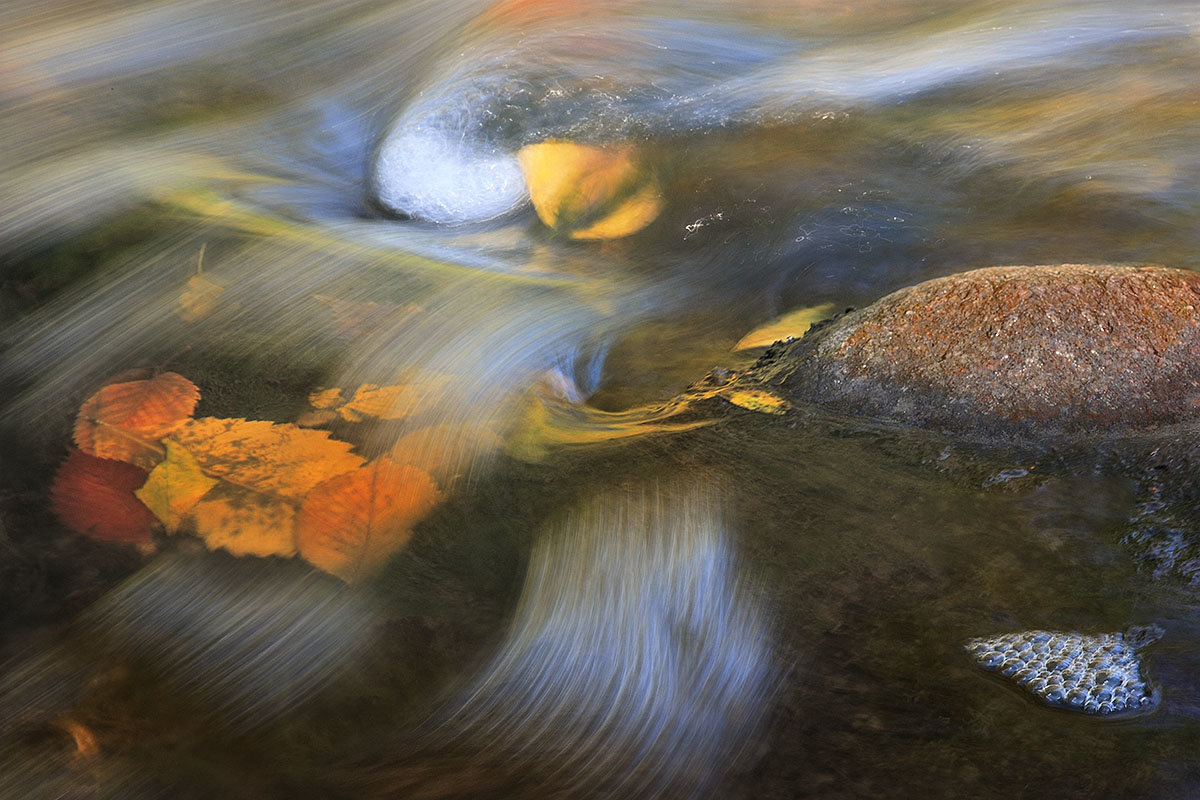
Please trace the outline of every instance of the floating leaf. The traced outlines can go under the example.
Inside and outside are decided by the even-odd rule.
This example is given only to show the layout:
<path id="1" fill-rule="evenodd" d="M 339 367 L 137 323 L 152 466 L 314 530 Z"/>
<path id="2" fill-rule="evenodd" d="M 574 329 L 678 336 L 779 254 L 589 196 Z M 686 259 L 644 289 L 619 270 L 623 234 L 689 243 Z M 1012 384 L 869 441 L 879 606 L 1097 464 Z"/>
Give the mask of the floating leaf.
<path id="1" fill-rule="evenodd" d="M 310 491 L 302 503 L 297 523 L 296 536 L 300 554 L 312 564 L 349 582 L 367 577 L 408 541 L 412 526 L 428 514 L 441 497 L 436 485 L 427 473 L 412 466 L 400 465 L 387 458 L 381 458 L 357 470 L 331 479 Z"/>
<path id="2" fill-rule="evenodd" d="M 329 432 L 301 428 L 297 425 L 238 419 L 222 419 L 207 417 L 188 421 L 170 437 L 190 452 L 206 474 L 257 492 L 300 501 L 317 484 L 361 466 L 365 460 L 351 452 L 351 444 L 330 438 Z"/>
<path id="3" fill-rule="evenodd" d="M 277 556 L 288 557 L 295 555 L 295 507 L 292 502 L 231 484 L 222 482 L 193 507 L 190 516 L 196 531 L 210 550 L 224 549 L 234 555 Z"/>
<path id="4" fill-rule="evenodd" d="M 145 470 L 128 463 L 96 457 L 74 449 L 58 471 L 51 489 L 51 506 L 58 517 L 71 529 L 86 536 L 103 541 L 138 544 L 149 542 L 156 523 L 154 515 L 134 496 L 134 491 L 145 482 L 147 475 Z"/>
<path id="5" fill-rule="evenodd" d="M 151 379 L 110 384 L 103 387 L 84 402 L 78 415 L 74 431 L 75 444 L 83 451 L 95 456 L 129 462 L 148 469 L 158 462 L 164 453 L 158 441 L 185 423 L 192 413 L 199 398 L 199 390 L 191 381 L 174 372 L 164 372 Z"/>
<path id="6" fill-rule="evenodd" d="M 203 272 L 190 277 L 180 293 L 175 310 L 177 316 L 187 322 L 195 322 L 212 314 L 220 304 L 221 297 L 226 291 L 225 287 Z"/>
<path id="7" fill-rule="evenodd" d="M 773 414 L 784 414 L 790 406 L 785 400 L 762 390 L 748 389 L 740 389 L 722 392 L 720 396 L 735 405 L 749 410 Z"/>
<path id="8" fill-rule="evenodd" d="M 736 351 L 769 346 L 777 341 L 802 338 L 813 323 L 829 318 L 836 307 L 832 302 L 811 307 L 800 309 L 789 313 L 753 330 L 742 338 L 733 349 Z"/>
<path id="9" fill-rule="evenodd" d="M 173 533 L 178 529 L 182 520 L 203 496 L 219 482 L 203 473 L 198 461 L 181 445 L 169 439 L 165 441 L 166 458 L 152 470 L 144 485 L 134 493 L 158 518 L 168 532 Z"/>
<path id="10" fill-rule="evenodd" d="M 632 146 L 599 147 L 564 141 L 551 140 L 523 147 L 517 154 L 536 214 L 546 225 L 575 239 L 607 239 L 623 237 L 639 231 L 655 219 L 663 208 L 660 188 L 654 175 L 639 162 L 637 150 Z"/>

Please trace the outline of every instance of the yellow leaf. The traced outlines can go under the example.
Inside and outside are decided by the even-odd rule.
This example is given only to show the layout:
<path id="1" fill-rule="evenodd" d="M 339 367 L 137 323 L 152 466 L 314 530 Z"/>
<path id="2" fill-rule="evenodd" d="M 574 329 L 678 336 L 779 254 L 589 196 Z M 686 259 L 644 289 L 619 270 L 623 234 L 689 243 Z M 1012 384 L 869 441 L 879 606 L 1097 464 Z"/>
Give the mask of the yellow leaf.
<path id="1" fill-rule="evenodd" d="M 176 315 L 187 322 L 195 322 L 208 316 L 218 307 L 221 297 L 225 291 L 225 287 L 206 274 L 202 273 L 191 276 L 180 293 L 175 310 Z"/>
<path id="2" fill-rule="evenodd" d="M 735 405 L 749 410 L 773 414 L 784 414 L 790 406 L 785 400 L 767 392 L 759 390 L 748 390 L 744 389 L 723 392 L 719 395 Z"/>
<path id="3" fill-rule="evenodd" d="M 151 471 L 144 485 L 134 493 L 154 514 L 163 524 L 168 533 L 174 533 L 179 527 L 183 517 L 188 514 L 200 499 L 219 482 L 204 474 L 195 458 L 181 445 L 168 439 L 165 443 L 167 457 Z"/>
<path id="4" fill-rule="evenodd" d="M 342 402 L 341 389 L 337 388 L 325 388 L 321 387 L 309 394 L 309 402 L 315 409 L 322 410 L 333 409 Z"/>
<path id="5" fill-rule="evenodd" d="M 295 507 L 291 502 L 227 483 L 221 483 L 195 505 L 189 515 L 197 532 L 210 550 L 224 549 L 234 555 L 276 556 L 289 557 L 295 555 Z"/>
<path id="6" fill-rule="evenodd" d="M 254 491 L 299 501 L 316 485 L 332 477 L 356 469 L 365 462 L 361 457 L 351 452 L 351 444 L 329 438 L 329 432 L 302 428 L 296 425 L 238 419 L 220 419 L 208 417 L 188 421 L 170 437 L 189 451 L 206 474 Z"/>
<path id="7" fill-rule="evenodd" d="M 301 506 L 296 529 L 296 536 L 300 554 L 313 565 L 350 582 L 369 576 L 409 540 L 412 526 L 428 514 L 441 498 L 436 485 L 426 473 L 412 466 L 400 465 L 387 458 L 381 458 L 362 468 L 331 479 L 309 493 Z"/>
<path id="8" fill-rule="evenodd" d="M 422 388 L 408 385 L 382 386 L 363 384 L 356 392 L 353 398 L 337 410 L 345 420 L 352 422 L 360 422 L 366 417 L 393 420 L 401 419 L 415 412 L 420 406 L 424 398 Z"/>
<path id="9" fill-rule="evenodd" d="M 779 340 L 802 338 L 813 323 L 829 318 L 835 307 L 834 303 L 827 303 L 816 306 L 800 309 L 789 313 L 753 330 L 742 338 L 733 349 L 737 351 L 768 346 Z"/>
<path id="10" fill-rule="evenodd" d="M 640 161 L 637 149 L 631 145 L 601 147 L 556 140 L 550 140 L 522 148 L 517 154 L 536 214 L 548 227 L 576 239 L 607 239 L 623 237 L 639 231 L 655 219 L 664 207 L 657 179 Z"/>

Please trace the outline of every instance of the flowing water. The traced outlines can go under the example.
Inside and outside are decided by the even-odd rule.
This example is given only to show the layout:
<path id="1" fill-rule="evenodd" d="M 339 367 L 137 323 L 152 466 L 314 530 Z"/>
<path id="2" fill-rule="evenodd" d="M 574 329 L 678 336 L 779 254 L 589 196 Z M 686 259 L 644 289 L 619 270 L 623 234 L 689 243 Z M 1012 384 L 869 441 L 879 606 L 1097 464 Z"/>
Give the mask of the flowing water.
<path id="1" fill-rule="evenodd" d="M 0 791 L 11 797 L 1195 797 L 1200 790 L 1200 625 L 1197 509 L 1148 480 L 1046 447 L 1004 450 L 807 411 L 785 417 L 748 413 L 672 425 L 662 405 L 711 369 L 749 363 L 733 345 L 756 326 L 795 308 L 862 306 L 897 288 L 969 268 L 1002 264 L 1149 263 L 1200 270 L 1200 13 L 1192 1 L 920 2 L 774 0 L 734 3 L 500 1 L 116 3 L 22 0 L 0 10 L 0 247 L 3 329 L 3 652 L 9 659 Z M 201 415 L 295 421 L 317 386 L 416 383 L 425 399 L 406 419 L 353 429 L 371 457 L 407 440 L 436 453 L 444 499 L 384 572 L 353 592 L 292 562 L 180 551 L 152 556 L 67 535 L 44 508 L 78 405 L 106 378 L 136 367 L 176 370 L 201 386 Z M 1047 708 L 975 667 L 962 647 L 969 639 L 1031 629 L 1104 633 L 1152 623 L 1166 631 L 1146 660 L 1162 702 L 1152 715 L 1106 720 Z M 638 169 L 662 190 L 662 210 L 643 231 L 583 242 L 551 233 L 530 207 L 517 151 L 550 139 L 634 147 Z"/>

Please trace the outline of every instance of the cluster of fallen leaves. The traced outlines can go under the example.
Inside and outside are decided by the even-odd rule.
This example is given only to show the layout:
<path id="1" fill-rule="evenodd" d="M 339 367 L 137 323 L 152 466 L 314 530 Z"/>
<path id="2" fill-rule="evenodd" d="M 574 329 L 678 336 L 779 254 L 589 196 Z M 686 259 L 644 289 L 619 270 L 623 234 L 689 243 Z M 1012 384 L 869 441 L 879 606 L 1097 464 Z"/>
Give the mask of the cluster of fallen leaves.
<path id="1" fill-rule="evenodd" d="M 435 480 L 424 470 L 386 456 L 367 463 L 348 443 L 331 438 L 329 432 L 266 421 L 192 417 L 200 393 L 195 384 L 177 373 L 165 372 L 153 377 L 109 383 L 86 400 L 80 409 L 74 431 L 75 448 L 59 470 L 52 489 L 52 505 L 65 524 L 93 538 L 151 547 L 155 533 L 196 535 L 211 549 L 224 549 L 236 555 L 300 557 L 348 582 L 367 577 L 408 541 L 413 528 L 441 499 Z M 331 404 L 346 420 L 383 412 L 401 402 L 401 387 L 363 387 L 349 401 L 331 400 Z"/>

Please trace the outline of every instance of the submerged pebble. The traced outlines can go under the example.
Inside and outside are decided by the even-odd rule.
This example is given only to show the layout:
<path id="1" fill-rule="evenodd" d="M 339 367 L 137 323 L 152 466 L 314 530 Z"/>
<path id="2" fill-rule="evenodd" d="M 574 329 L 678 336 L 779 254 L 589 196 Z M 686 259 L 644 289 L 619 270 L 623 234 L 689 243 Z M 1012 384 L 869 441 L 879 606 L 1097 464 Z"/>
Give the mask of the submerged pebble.
<path id="1" fill-rule="evenodd" d="M 1073 632 L 1029 631 L 968 640 L 964 647 L 977 665 L 986 670 L 995 671 L 1014 681 L 1047 705 L 1102 716 L 1146 712 L 1158 706 L 1159 694 L 1142 675 L 1139 650 L 1162 637 L 1164 631 L 1156 625 L 1129 628 L 1126 632 L 1090 635 Z"/>

